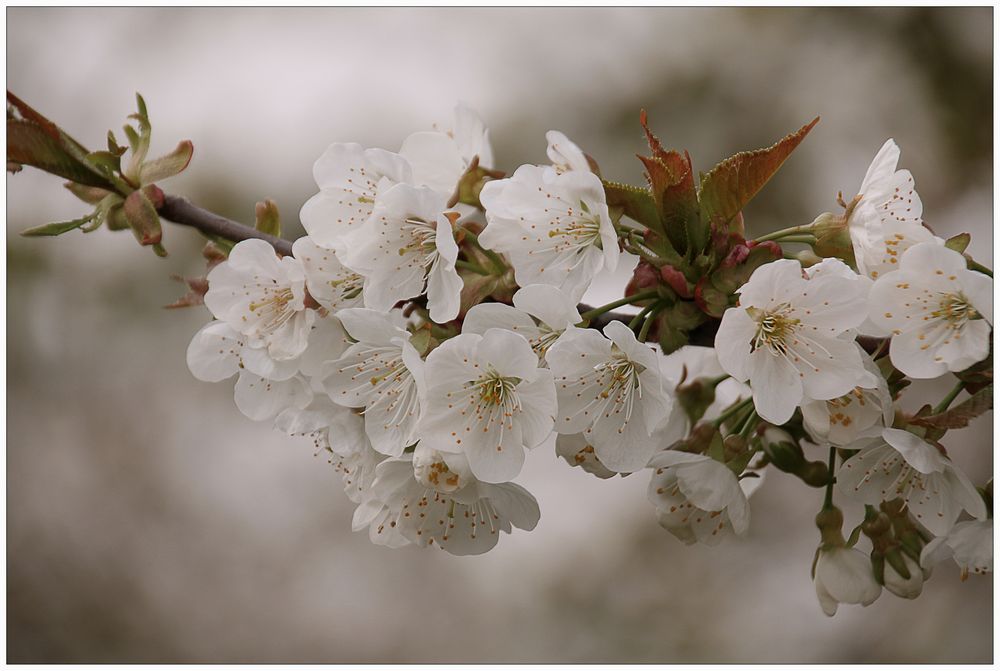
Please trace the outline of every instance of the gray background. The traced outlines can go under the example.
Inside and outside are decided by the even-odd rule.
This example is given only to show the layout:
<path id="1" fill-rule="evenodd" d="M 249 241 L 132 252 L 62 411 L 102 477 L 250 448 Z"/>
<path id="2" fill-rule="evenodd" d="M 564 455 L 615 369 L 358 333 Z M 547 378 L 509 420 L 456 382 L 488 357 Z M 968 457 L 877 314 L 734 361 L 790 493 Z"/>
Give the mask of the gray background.
<path id="1" fill-rule="evenodd" d="M 992 660 L 992 576 L 959 583 L 955 565 L 941 565 L 916 603 L 885 594 L 870 608 L 846 607 L 832 620 L 821 615 L 808 570 L 818 538 L 811 521 L 822 494 L 776 472 L 753 498 L 750 535 L 717 548 L 684 547 L 656 525 L 642 475 L 602 483 L 542 452 L 531 453 L 521 482 L 538 496 L 543 517 L 535 532 L 507 537 L 484 558 L 455 558 L 433 550 L 388 551 L 349 531 L 351 507 L 333 471 L 305 440 L 289 439 L 241 417 L 232 402 L 231 385 L 196 382 L 183 363 L 188 340 L 209 317 L 203 309 L 161 310 L 182 292 L 169 273 L 198 274 L 199 237 L 169 224 L 163 237 L 171 257 L 160 261 L 122 232 L 33 241 L 15 236 L 22 228 L 86 212 L 53 178 L 29 169 L 8 178 L 8 652 L 10 661 L 312 661 L 982 662 Z M 150 107 L 156 154 L 189 137 L 197 148 L 190 170 L 163 186 L 236 219 L 251 220 L 255 200 L 276 198 L 291 236 L 299 234 L 297 210 L 312 192 L 311 163 L 334 140 L 396 149 L 407 134 L 447 120 L 456 99 L 475 106 L 491 128 L 499 168 L 544 160 L 544 131 L 559 128 L 597 158 L 606 176 L 639 183 L 640 106 L 666 144 L 688 148 L 700 171 L 738 150 L 762 147 L 820 114 L 824 119 L 745 215 L 752 234 L 809 221 L 858 186 L 871 157 L 887 137 L 895 137 L 924 201 L 926 221 L 942 236 L 970 230 L 977 259 L 992 265 L 992 9 L 675 9 L 8 9 L 8 87 L 94 149 L 133 109 L 133 91 L 142 91 Z M 990 416 L 944 440 L 980 485 L 992 468 Z M 951 384 L 917 384 L 904 400 L 911 410 Z M 603 279 L 591 299 L 617 297 L 622 275 Z"/>

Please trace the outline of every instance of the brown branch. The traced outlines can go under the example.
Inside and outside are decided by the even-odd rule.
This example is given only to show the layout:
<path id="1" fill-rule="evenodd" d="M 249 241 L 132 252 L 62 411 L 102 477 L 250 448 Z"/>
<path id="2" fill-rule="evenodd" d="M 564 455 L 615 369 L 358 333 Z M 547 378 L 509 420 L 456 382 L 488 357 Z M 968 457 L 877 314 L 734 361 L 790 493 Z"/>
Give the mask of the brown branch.
<path id="1" fill-rule="evenodd" d="M 164 205 L 158 211 L 161 216 L 175 223 L 192 227 L 204 233 L 235 242 L 251 239 L 260 239 L 272 245 L 280 255 L 292 256 L 292 242 L 267 234 L 235 221 L 223 217 L 195 205 L 185 198 L 171 195 L 164 195 Z"/>

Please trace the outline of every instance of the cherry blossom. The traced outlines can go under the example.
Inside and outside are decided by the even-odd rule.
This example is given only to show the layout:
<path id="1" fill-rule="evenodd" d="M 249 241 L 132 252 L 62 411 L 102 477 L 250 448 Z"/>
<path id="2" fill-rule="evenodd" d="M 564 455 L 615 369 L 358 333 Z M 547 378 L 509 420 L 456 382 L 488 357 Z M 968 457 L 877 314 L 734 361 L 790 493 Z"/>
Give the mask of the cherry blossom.
<path id="1" fill-rule="evenodd" d="M 489 132 L 479 115 L 467 105 L 459 104 L 454 111 L 454 120 L 452 128 L 445 131 L 424 131 L 411 134 L 404 141 L 399 153 L 412 167 L 414 184 L 430 187 L 448 197 L 454 192 L 460 179 L 469 167 L 474 157 L 478 156 L 480 167 L 489 168 L 493 166 L 493 153 L 489 138 Z"/>
<path id="2" fill-rule="evenodd" d="M 321 374 L 324 388 L 334 402 L 347 407 L 363 408 L 365 430 L 375 451 L 391 456 L 399 456 L 407 446 L 413 445 L 418 439 L 417 429 L 420 416 L 419 388 L 423 383 L 423 362 L 409 341 L 410 333 L 397 326 L 390 317 L 373 310 L 357 308 L 339 311 L 338 316 L 346 330 L 355 341 L 339 358 L 325 365 Z"/>
<path id="3" fill-rule="evenodd" d="M 913 177 L 908 170 L 895 170 L 901 153 L 894 141 L 890 138 L 883 145 L 869 167 L 858 193 L 860 198 L 850 215 L 848 225 L 858 269 L 862 275 L 875 279 L 896 269 L 900 255 L 914 244 L 933 240 L 935 236 L 921 223 L 922 203 L 915 190 Z"/>
<path id="4" fill-rule="evenodd" d="M 303 264 L 308 292 L 321 306 L 332 311 L 359 306 L 364 302 L 362 292 L 364 278 L 341 263 L 333 250 L 320 247 L 307 235 L 296 240 L 293 246 L 293 256 Z"/>
<path id="5" fill-rule="evenodd" d="M 898 270 L 877 280 L 872 288 L 870 296 L 870 315 L 873 322 L 892 332 L 890 359 L 896 368 L 913 378 L 934 378 L 951 371 L 961 371 L 989 355 L 993 311 L 992 296 L 993 282 L 991 277 L 967 269 L 965 258 L 959 253 L 932 242 L 915 245 L 902 256 Z"/>
<path id="6" fill-rule="evenodd" d="M 458 252 L 450 219 L 445 215 L 447 196 L 427 188 L 400 184 L 391 188 L 378 198 L 367 225 L 350 237 L 340 255 L 345 265 L 364 276 L 364 301 L 366 307 L 384 312 L 390 310 L 397 302 L 426 294 L 431 319 L 442 324 L 458 316 L 462 280 L 455 268 Z"/>
<path id="7" fill-rule="evenodd" d="M 714 546 L 730 533 L 744 534 L 749 527 L 749 510 L 748 497 L 758 484 L 755 478 L 740 480 L 726 465 L 707 456 L 668 450 L 656 454 L 649 463 L 653 473 L 648 489 L 648 499 L 656 507 L 659 524 L 680 540 L 689 545 L 698 542 Z"/>
<path id="8" fill-rule="evenodd" d="M 948 533 L 963 509 L 978 519 L 986 519 L 985 505 L 975 488 L 964 473 L 955 467 L 938 449 L 912 433 L 900 429 L 886 428 L 881 432 L 881 437 L 861 447 L 860 451 L 841 465 L 837 473 L 837 487 L 847 497 L 870 505 L 901 498 L 919 523 L 934 535 L 942 536 Z"/>
<path id="9" fill-rule="evenodd" d="M 725 371 L 741 382 L 749 380 L 756 410 L 762 418 L 777 425 L 787 422 L 803 399 L 828 400 L 842 396 L 859 386 L 867 388 L 875 386 L 875 379 L 864 367 L 858 347 L 852 342 L 855 328 L 864 321 L 866 314 L 865 284 L 843 277 L 839 272 L 822 272 L 807 280 L 797 260 L 778 260 L 759 267 L 739 290 L 739 305 L 724 312 L 715 341 L 720 363 Z M 825 259 L 823 264 L 844 265 L 836 259 Z"/>
<path id="10" fill-rule="evenodd" d="M 814 584 L 819 601 L 824 613 L 829 616 L 835 615 L 839 604 L 857 604 L 867 606 L 874 602 L 881 594 L 881 587 L 875 579 L 870 558 L 858 549 L 843 547 L 824 547 L 819 551 L 814 572 Z"/>
<path id="11" fill-rule="evenodd" d="M 560 131 L 551 130 L 546 133 L 547 147 L 547 155 L 556 173 L 561 173 L 571 171 L 591 172 L 591 166 L 584 152 Z"/>
<path id="12" fill-rule="evenodd" d="M 885 561 L 883 573 L 883 584 L 886 590 L 899 597 L 909 599 L 916 599 L 922 592 L 923 584 L 930 576 L 931 571 L 927 569 L 922 569 L 918 562 L 904 552 L 899 552 L 899 557 L 910 577 L 905 577 L 895 569 L 889 561 Z"/>
<path id="13" fill-rule="evenodd" d="M 617 474 L 603 465 L 597 457 L 594 449 L 581 433 L 565 435 L 558 435 L 555 445 L 557 455 L 562 458 L 571 466 L 580 468 L 586 472 L 602 479 L 609 479 Z"/>
<path id="14" fill-rule="evenodd" d="M 290 257 L 278 257 L 271 245 L 259 239 L 248 239 L 235 245 L 227 260 L 216 266 L 207 276 L 209 288 L 203 301 L 215 317 L 247 337 L 247 343 L 253 347 L 266 347 L 269 355 L 276 360 L 291 359 L 300 355 L 305 350 L 310 329 L 317 315 L 316 311 L 306 308 L 305 272 L 300 261 Z"/>
<path id="15" fill-rule="evenodd" d="M 488 329 L 484 335 L 466 333 L 447 340 L 427 356 L 425 371 L 427 389 L 420 429 L 422 439 L 428 441 L 441 453 L 461 453 L 467 456 L 473 475 L 484 482 L 506 482 L 517 476 L 524 461 L 524 450 L 539 446 L 552 434 L 556 408 L 556 396 L 551 371 L 538 367 L 538 358 L 526 339 L 515 333 L 498 329 Z"/>
<path id="16" fill-rule="evenodd" d="M 522 165 L 510 178 L 490 181 L 482 189 L 480 199 L 486 210 L 487 226 L 478 239 L 484 247 L 507 254 L 514 268 L 515 278 L 519 285 L 548 284 L 562 289 L 575 303 L 585 293 L 596 273 L 605 268 L 615 270 L 620 255 L 615 231 L 608 210 L 602 181 L 595 174 L 573 170 L 555 176 L 540 166 Z"/>
<path id="17" fill-rule="evenodd" d="M 359 229 L 368 221 L 377 197 L 396 183 L 412 183 L 412 171 L 408 162 L 399 155 L 380 149 L 366 149 L 355 143 L 336 143 L 331 145 L 314 164 L 313 175 L 320 191 L 306 202 L 300 213 L 300 219 L 306 231 L 317 245 L 330 250 L 341 248 L 347 235 Z"/>
<path id="18" fill-rule="evenodd" d="M 921 566 L 929 567 L 948 558 L 953 558 L 961 570 L 961 579 L 965 581 L 970 573 L 981 575 L 992 572 L 993 564 L 993 519 L 958 522 L 946 535 L 934 539 L 924 547 L 921 556 Z"/>
<path id="19" fill-rule="evenodd" d="M 604 328 L 605 337 L 595 330 L 573 329 L 566 332 L 548 351 L 547 360 L 554 375 L 559 406 L 556 427 L 560 434 L 582 433 L 586 441 L 594 447 L 597 457 L 605 467 L 617 472 L 633 472 L 645 467 L 653 453 L 661 447 L 651 436 L 669 420 L 673 401 L 666 391 L 657 355 L 650 347 L 638 342 L 631 330 L 619 322 L 612 322 Z"/>
<path id="20" fill-rule="evenodd" d="M 512 297 L 513 307 L 500 303 L 482 303 L 471 308 L 464 318 L 462 332 L 484 334 L 489 328 L 499 328 L 512 331 L 525 337 L 543 362 L 547 351 L 567 329 L 572 328 L 582 320 L 574 302 L 563 292 L 555 287 L 547 285 L 529 285 L 517 291 Z"/>
<path id="21" fill-rule="evenodd" d="M 856 387 L 845 395 L 830 400 L 805 400 L 801 406 L 804 426 L 811 436 L 820 443 L 827 443 L 842 447 L 847 446 L 863 438 L 878 436 L 883 428 L 893 425 L 894 407 L 888 386 L 877 366 L 867 354 L 861 354 L 865 369 L 876 379 L 874 388 Z"/>
<path id="22" fill-rule="evenodd" d="M 358 509 L 353 523 L 356 531 L 367 527 L 374 542 L 381 542 L 380 537 L 386 535 L 395 542 L 398 535 L 410 543 L 426 546 L 436 543 L 441 549 L 456 555 L 476 555 L 489 551 L 497 544 L 500 533 L 511 533 L 514 527 L 529 531 L 537 525 L 540 513 L 534 497 L 520 486 L 510 482 L 491 484 L 476 480 L 463 455 L 439 452 L 420 443 L 414 454 L 386 460 L 378 465 L 369 496 Z"/>

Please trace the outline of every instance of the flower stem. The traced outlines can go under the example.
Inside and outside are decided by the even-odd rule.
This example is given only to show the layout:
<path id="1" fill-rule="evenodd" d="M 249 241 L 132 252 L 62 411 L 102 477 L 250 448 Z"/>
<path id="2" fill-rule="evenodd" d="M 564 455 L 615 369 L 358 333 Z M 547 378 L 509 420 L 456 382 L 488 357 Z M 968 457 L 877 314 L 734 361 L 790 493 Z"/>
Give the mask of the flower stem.
<path id="1" fill-rule="evenodd" d="M 644 308 L 629 321 L 628 327 L 634 331 L 638 327 L 640 323 L 644 323 L 643 321 L 648 314 L 656 307 L 657 303 L 654 302 Z"/>
<path id="2" fill-rule="evenodd" d="M 654 304 L 655 308 L 646 318 L 638 334 L 637 339 L 641 342 L 645 342 L 651 327 L 657 314 L 660 312 L 660 303 L 658 302 Z"/>
<path id="3" fill-rule="evenodd" d="M 823 508 L 824 510 L 833 509 L 833 488 L 835 481 L 834 473 L 836 458 L 836 447 L 831 444 L 830 449 L 828 462 L 829 480 L 826 486 L 826 490 Z"/>
<path id="4" fill-rule="evenodd" d="M 752 398 L 747 398 L 727 410 L 714 420 L 713 425 L 717 428 L 721 426 L 726 421 L 737 414 L 743 411 L 748 405 L 752 405 L 753 401 Z"/>
<path id="5" fill-rule="evenodd" d="M 465 238 L 467 239 L 492 262 L 496 270 L 501 273 L 506 272 L 508 267 L 505 261 L 498 254 L 491 250 L 485 248 L 480 244 L 478 235 L 467 228 L 462 228 Z"/>
<path id="6" fill-rule="evenodd" d="M 804 235 L 790 235 L 782 237 L 779 241 L 781 243 L 802 243 L 812 245 L 816 243 L 816 237 L 812 235 Z"/>
<path id="7" fill-rule="evenodd" d="M 933 414 L 938 414 L 946 410 L 964 388 L 964 382 L 959 381 L 955 386 L 942 400 L 932 411 Z"/>
<path id="8" fill-rule="evenodd" d="M 812 224 L 808 224 L 779 230 L 756 238 L 755 242 L 761 242 L 773 240 L 783 240 L 790 236 L 796 236 L 802 234 L 810 234 L 812 231 Z"/>
<path id="9" fill-rule="evenodd" d="M 456 268 L 464 268 L 482 275 L 490 275 L 491 273 L 478 264 L 473 262 L 459 259 L 455 261 Z"/>
<path id="10" fill-rule="evenodd" d="M 993 271 L 989 268 L 979 263 L 968 257 L 967 256 L 968 266 L 969 269 L 986 275 L 992 278 L 993 276 Z"/>
<path id="11" fill-rule="evenodd" d="M 594 308 L 586 312 L 581 315 L 582 322 L 586 322 L 600 315 L 619 307 L 658 296 L 657 290 L 649 290 L 630 295 L 607 304 Z"/>
<path id="12" fill-rule="evenodd" d="M 757 426 L 759 417 L 755 409 L 752 409 L 740 429 L 738 435 L 742 438 L 746 439 Z"/>

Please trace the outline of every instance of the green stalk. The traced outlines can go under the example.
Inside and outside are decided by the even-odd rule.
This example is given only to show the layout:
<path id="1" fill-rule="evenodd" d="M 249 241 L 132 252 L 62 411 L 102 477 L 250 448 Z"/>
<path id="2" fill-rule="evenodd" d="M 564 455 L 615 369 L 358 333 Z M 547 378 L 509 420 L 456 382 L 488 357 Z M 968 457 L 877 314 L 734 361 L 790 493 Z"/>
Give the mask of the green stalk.
<path id="1" fill-rule="evenodd" d="M 726 421 L 738 413 L 743 411 L 748 405 L 752 405 L 752 398 L 748 398 L 722 413 L 719 417 L 714 420 L 713 425 L 718 428 Z"/>
<path id="2" fill-rule="evenodd" d="M 955 386 L 942 400 L 932 411 L 932 414 L 938 414 L 946 410 L 964 388 L 964 382 L 959 381 Z"/>
<path id="3" fill-rule="evenodd" d="M 807 225 L 802 225 L 779 230 L 756 238 L 755 242 L 761 242 L 773 240 L 782 240 L 790 236 L 794 236 L 802 234 L 812 234 L 812 224 Z"/>
<path id="4" fill-rule="evenodd" d="M 836 447 L 831 445 L 829 455 L 828 465 L 829 477 L 829 481 L 827 485 L 823 507 L 824 510 L 833 509 L 833 488 L 835 480 L 834 473 L 836 458 Z"/>
<path id="5" fill-rule="evenodd" d="M 467 228 L 461 228 L 465 236 L 480 251 L 494 264 L 496 270 L 501 273 L 505 273 L 508 267 L 505 261 L 497 254 L 491 250 L 485 248 L 481 245 L 477 234 Z"/>
<path id="6" fill-rule="evenodd" d="M 456 268 L 464 268 L 482 275 L 490 275 L 491 273 L 478 264 L 473 262 L 459 259 L 455 261 Z"/>
<path id="7" fill-rule="evenodd" d="M 581 315 L 582 321 L 581 323 L 589 321 L 595 317 L 622 306 L 634 303 L 639 301 L 657 297 L 659 293 L 655 290 L 647 290 L 649 291 L 640 292 L 592 309 L 586 312 Z"/>

